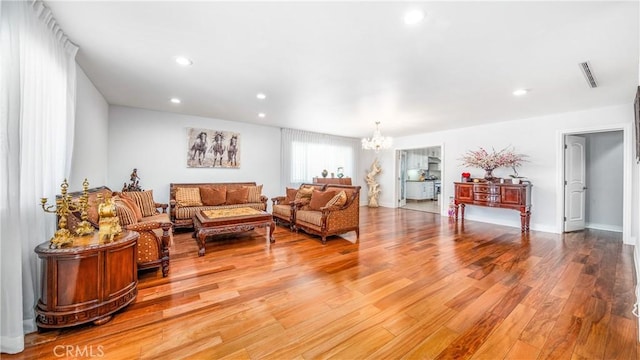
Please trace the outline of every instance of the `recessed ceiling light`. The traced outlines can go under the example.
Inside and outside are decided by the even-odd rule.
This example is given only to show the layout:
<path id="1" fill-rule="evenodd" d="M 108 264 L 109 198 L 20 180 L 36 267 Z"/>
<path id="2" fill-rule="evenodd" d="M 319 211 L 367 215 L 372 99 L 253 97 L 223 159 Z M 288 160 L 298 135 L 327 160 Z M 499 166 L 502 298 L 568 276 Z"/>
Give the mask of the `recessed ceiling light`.
<path id="1" fill-rule="evenodd" d="M 180 104 L 181 102 L 181 100 L 177 98 L 171 98 L 170 101 L 171 103 L 176 104 Z"/>
<path id="2" fill-rule="evenodd" d="M 259 112 L 258 117 L 263 118 L 267 117 L 266 116 L 266 114 L 264 113 L 260 113 Z"/>
<path id="3" fill-rule="evenodd" d="M 528 93 L 530 91 L 527 89 L 518 89 L 514 91 L 513 90 L 513 95 L 516 96 L 522 96 Z"/>
<path id="4" fill-rule="evenodd" d="M 256 95 L 257 99 L 263 100 L 266 99 L 266 95 L 263 93 L 259 93 Z"/>
<path id="5" fill-rule="evenodd" d="M 404 16 L 404 23 L 408 25 L 413 25 L 417 24 L 423 20 L 424 18 L 424 12 L 420 10 L 412 10 L 407 12 L 406 12 Z"/>
<path id="6" fill-rule="evenodd" d="M 179 65 L 184 66 L 188 66 L 193 64 L 193 62 L 191 59 L 181 56 L 179 56 L 175 58 L 176 63 Z"/>

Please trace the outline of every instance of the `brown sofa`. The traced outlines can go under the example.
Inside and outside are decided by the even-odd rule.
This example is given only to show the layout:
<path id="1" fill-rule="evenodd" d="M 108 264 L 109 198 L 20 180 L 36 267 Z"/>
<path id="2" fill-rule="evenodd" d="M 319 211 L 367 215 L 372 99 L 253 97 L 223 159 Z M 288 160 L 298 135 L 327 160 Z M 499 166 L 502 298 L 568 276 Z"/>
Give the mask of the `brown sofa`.
<path id="1" fill-rule="evenodd" d="M 257 186 L 255 182 L 231 182 L 227 183 L 170 183 L 170 218 L 175 228 L 193 228 L 193 217 L 199 210 L 223 209 L 227 208 L 250 207 L 259 210 L 265 211 L 268 198 L 260 193 L 255 197 L 254 201 L 237 203 L 228 203 L 227 201 L 214 205 L 205 205 L 202 201 L 204 197 L 200 197 L 201 205 L 185 205 L 180 203 L 176 196 L 181 188 L 194 188 L 199 189 L 199 197 L 204 192 L 203 188 L 210 190 L 212 189 L 219 190 L 226 187 L 226 192 L 241 190 L 243 188 L 258 187 L 261 193 L 261 185 Z"/>
<path id="2" fill-rule="evenodd" d="M 303 188 L 313 188 L 319 190 L 324 190 L 327 185 L 325 184 L 302 183 L 298 189 L 290 188 L 286 188 L 286 195 L 272 198 L 272 216 L 277 225 L 286 225 L 292 230 L 294 229 L 295 219 L 295 212 L 296 208 L 294 203 L 296 192 Z"/>
<path id="3" fill-rule="evenodd" d="M 138 240 L 138 254 L 137 259 L 138 269 L 154 268 L 156 267 L 161 268 L 163 276 L 167 277 L 169 269 L 169 245 L 171 240 L 170 231 L 172 225 L 166 211 L 168 204 L 154 203 L 155 208 L 163 210 L 155 215 L 144 217 L 140 220 L 133 219 L 134 223 L 124 225 L 123 219 L 119 219 L 123 229 L 139 232 L 140 236 Z M 104 186 L 88 190 L 88 220 L 97 230 L 99 226 L 98 204 L 99 206 L 98 194 L 101 194 L 103 198 L 109 196 L 119 196 L 118 192 L 113 192 L 108 188 Z M 79 213 L 75 212 L 68 217 L 69 228 L 73 229 L 81 220 Z M 69 194 L 74 200 L 78 200 L 82 196 L 82 192 L 74 192 Z"/>
<path id="4" fill-rule="evenodd" d="M 337 194 L 344 191 L 346 196 L 346 200 L 344 204 L 339 206 L 323 206 L 316 210 L 312 208 L 304 202 L 294 201 L 294 229 L 321 236 L 322 242 L 324 245 L 328 236 L 341 234 L 351 231 L 355 231 L 359 239 L 359 205 L 360 186 L 353 186 L 328 184 L 322 191 Z M 314 202 L 313 197 L 310 202 Z"/>

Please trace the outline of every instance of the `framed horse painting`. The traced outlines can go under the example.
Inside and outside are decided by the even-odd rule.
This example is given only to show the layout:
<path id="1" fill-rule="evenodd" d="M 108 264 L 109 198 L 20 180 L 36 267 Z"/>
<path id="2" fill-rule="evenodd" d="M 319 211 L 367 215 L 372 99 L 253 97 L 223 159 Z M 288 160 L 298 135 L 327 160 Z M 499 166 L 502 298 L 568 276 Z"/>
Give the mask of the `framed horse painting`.
<path id="1" fill-rule="evenodd" d="M 226 131 L 195 128 L 187 128 L 187 167 L 198 168 L 240 168 L 240 133 Z"/>

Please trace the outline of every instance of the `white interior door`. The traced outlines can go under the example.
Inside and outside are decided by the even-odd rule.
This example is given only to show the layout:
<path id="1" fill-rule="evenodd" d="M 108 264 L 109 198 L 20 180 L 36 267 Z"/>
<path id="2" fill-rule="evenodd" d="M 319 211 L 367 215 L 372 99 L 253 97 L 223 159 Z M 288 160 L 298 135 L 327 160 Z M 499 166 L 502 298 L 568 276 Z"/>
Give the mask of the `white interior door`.
<path id="1" fill-rule="evenodd" d="M 406 205 L 406 190 L 407 168 L 407 151 L 401 150 L 398 153 L 397 161 L 398 167 L 398 187 L 397 185 L 398 193 L 398 207 L 402 207 Z"/>
<path id="2" fill-rule="evenodd" d="M 586 190 L 587 190 L 585 177 L 586 177 L 585 141 L 584 137 L 568 135 L 565 138 L 565 148 L 564 152 L 565 164 L 565 188 L 564 195 L 565 199 L 564 222 L 564 232 L 583 230 L 585 227 L 585 212 Z"/>

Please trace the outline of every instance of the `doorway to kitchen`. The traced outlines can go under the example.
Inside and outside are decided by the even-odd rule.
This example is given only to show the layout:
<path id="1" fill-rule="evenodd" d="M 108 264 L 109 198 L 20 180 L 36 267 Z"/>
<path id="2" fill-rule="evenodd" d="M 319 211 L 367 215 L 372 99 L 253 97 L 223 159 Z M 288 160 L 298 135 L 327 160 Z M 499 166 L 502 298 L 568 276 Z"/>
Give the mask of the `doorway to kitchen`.
<path id="1" fill-rule="evenodd" d="M 423 148 L 402 150 L 401 154 L 404 165 L 399 167 L 400 175 L 398 179 L 400 183 L 398 187 L 402 193 L 398 195 L 399 203 L 399 207 L 405 209 L 422 211 L 440 214 L 442 205 L 441 194 L 442 163 L 441 158 L 442 153 L 441 146 L 433 146 Z"/>

